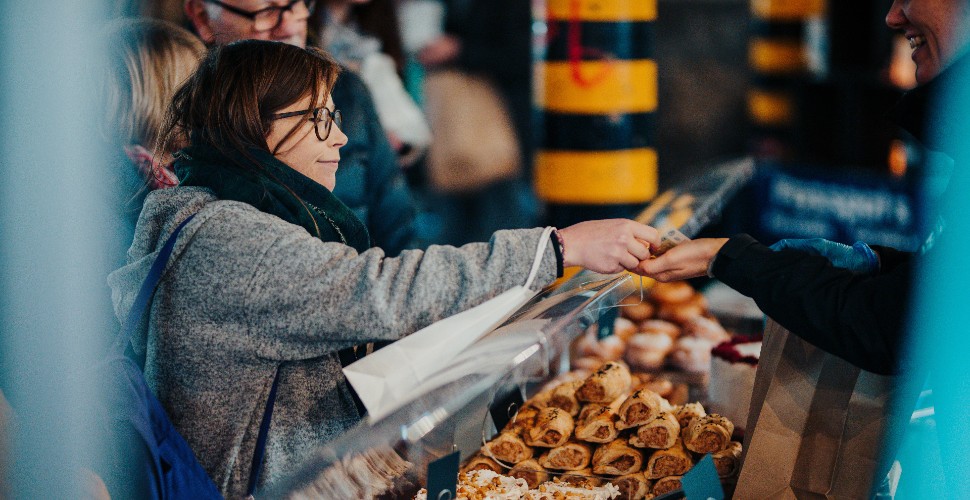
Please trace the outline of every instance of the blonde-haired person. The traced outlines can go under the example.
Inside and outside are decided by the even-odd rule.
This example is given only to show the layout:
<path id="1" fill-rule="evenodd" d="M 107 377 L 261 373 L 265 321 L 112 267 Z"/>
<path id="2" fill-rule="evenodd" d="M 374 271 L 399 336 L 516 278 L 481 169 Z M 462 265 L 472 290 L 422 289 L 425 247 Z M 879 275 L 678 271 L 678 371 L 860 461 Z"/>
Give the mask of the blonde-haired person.
<path id="1" fill-rule="evenodd" d="M 157 151 L 158 155 L 153 154 L 158 146 L 160 131 L 166 110 L 177 87 L 192 74 L 206 50 L 204 44 L 192 33 L 170 22 L 145 18 L 124 18 L 115 21 L 106 29 L 105 40 L 109 52 L 107 62 L 107 76 L 104 87 L 105 133 L 119 142 L 127 155 L 153 189 L 174 186 L 178 182 L 171 170 L 171 153 L 185 144 L 175 143 L 170 151 Z"/>

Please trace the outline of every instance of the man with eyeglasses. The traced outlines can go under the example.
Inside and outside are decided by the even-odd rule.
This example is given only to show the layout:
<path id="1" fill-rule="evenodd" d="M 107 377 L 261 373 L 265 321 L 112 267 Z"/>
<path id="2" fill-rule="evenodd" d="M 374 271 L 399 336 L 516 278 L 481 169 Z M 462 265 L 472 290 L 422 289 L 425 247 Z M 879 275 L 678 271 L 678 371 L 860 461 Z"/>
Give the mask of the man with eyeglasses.
<path id="1" fill-rule="evenodd" d="M 332 91 L 332 96 L 342 115 L 342 129 L 348 137 L 348 142 L 341 150 L 341 161 L 334 193 L 367 225 L 373 245 L 382 248 L 388 256 L 396 256 L 402 250 L 416 246 L 414 198 L 397 164 L 396 155 L 387 141 L 371 97 L 360 77 L 345 68 Z M 307 44 L 307 20 L 316 5 L 316 0 L 185 0 L 184 10 L 199 36 L 209 45 L 226 44 L 237 40 L 252 39 L 279 41 L 302 47 Z"/>

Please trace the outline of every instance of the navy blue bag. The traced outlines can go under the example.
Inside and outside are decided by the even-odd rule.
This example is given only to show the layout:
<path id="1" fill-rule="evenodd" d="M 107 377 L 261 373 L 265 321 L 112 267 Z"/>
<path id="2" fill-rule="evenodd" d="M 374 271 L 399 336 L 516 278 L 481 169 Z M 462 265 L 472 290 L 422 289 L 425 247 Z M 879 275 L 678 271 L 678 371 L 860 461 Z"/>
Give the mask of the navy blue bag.
<path id="1" fill-rule="evenodd" d="M 112 449 L 95 469 L 102 477 L 112 498 L 194 499 L 222 499 L 222 495 L 195 456 L 189 445 L 174 427 L 161 404 L 147 384 L 142 369 L 144 362 L 132 351 L 130 339 L 144 315 L 172 252 L 177 236 L 194 215 L 180 224 L 166 242 L 144 282 L 117 339 L 104 363 L 98 367 L 100 379 L 108 385 L 108 397 L 97 418 L 102 437 Z M 251 469 L 248 494 L 252 496 L 257 484 L 265 448 L 265 442 L 274 403 L 279 373 L 278 369 L 264 412 Z"/>

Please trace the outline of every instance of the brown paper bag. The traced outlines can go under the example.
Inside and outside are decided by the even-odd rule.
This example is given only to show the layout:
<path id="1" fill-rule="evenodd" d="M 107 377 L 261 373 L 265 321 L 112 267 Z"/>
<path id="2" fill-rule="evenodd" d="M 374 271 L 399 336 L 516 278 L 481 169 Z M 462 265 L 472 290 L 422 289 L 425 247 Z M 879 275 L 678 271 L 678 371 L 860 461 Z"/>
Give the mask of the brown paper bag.
<path id="1" fill-rule="evenodd" d="M 811 345 L 769 319 L 754 385 L 745 438 L 743 463 L 734 497 L 740 499 L 782 498 L 787 499 L 816 499 L 869 498 L 888 472 L 904 430 L 910 419 L 920 388 L 915 377 L 880 376 L 860 369 L 841 359 Z"/>
<path id="2" fill-rule="evenodd" d="M 432 135 L 427 161 L 429 183 L 436 191 L 450 193 L 471 191 L 498 181 L 512 179 L 518 176 L 521 166 L 518 140 L 506 104 L 490 82 L 482 78 L 453 70 L 438 70 L 427 75 L 424 84 L 425 106 Z"/>

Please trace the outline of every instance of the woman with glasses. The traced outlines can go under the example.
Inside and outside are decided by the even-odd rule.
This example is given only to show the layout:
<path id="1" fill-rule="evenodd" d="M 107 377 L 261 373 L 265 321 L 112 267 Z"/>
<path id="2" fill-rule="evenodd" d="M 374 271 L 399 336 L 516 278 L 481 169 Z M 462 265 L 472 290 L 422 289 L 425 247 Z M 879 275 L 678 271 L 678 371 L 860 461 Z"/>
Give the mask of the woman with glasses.
<path id="1" fill-rule="evenodd" d="M 330 95 L 338 66 L 323 51 L 273 42 L 241 41 L 213 50 L 174 98 L 166 130 L 170 134 L 187 133 L 191 144 L 180 151 L 174 167 L 181 181 L 178 187 L 152 192 L 146 199 L 130 252 L 130 263 L 110 276 L 117 314 L 126 314 L 157 252 L 177 225 L 196 214 L 183 230 L 154 298 L 147 329 L 133 343 L 136 353 L 146 356 L 146 378 L 212 478 L 228 498 L 244 495 L 262 417 L 272 386 L 277 388 L 260 481 L 279 479 L 307 453 L 358 423 L 362 416 L 342 375 L 338 350 L 368 342 L 398 339 L 436 321 L 465 310 L 525 282 L 534 266 L 537 286 L 546 286 L 561 274 L 562 266 L 580 265 L 605 274 L 634 268 L 660 240 L 655 230 L 629 220 L 588 221 L 560 230 L 540 228 L 496 232 L 489 242 L 408 251 L 389 259 L 380 248 L 371 248 L 366 228 L 332 193 L 342 145 L 348 140 L 340 127 L 340 114 Z"/>

